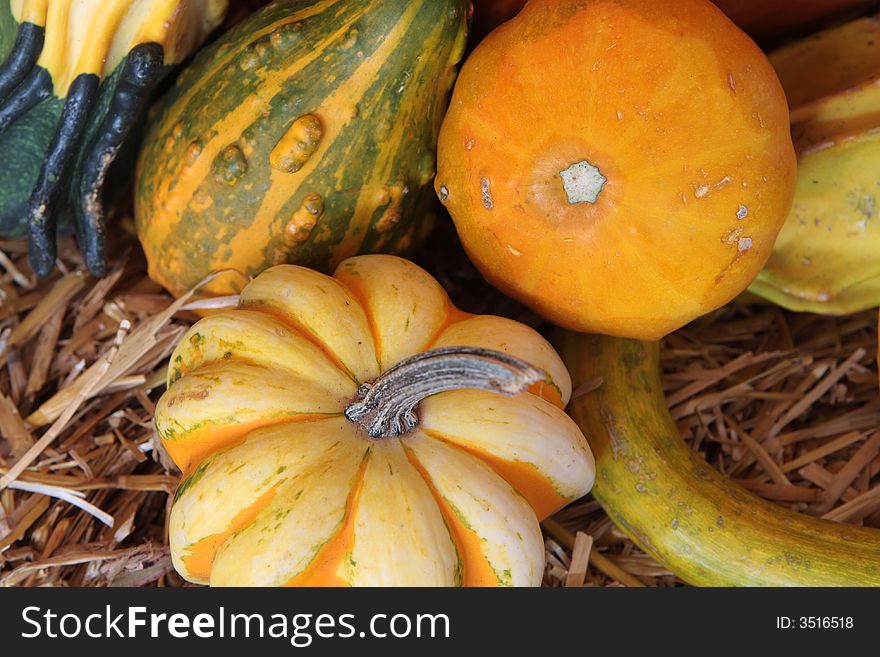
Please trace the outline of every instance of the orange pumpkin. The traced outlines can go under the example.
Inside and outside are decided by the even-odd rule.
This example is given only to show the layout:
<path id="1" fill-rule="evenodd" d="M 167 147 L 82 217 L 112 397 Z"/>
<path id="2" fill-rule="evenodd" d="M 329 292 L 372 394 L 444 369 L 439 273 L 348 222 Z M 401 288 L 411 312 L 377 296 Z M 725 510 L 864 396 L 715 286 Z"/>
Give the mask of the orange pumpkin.
<path id="1" fill-rule="evenodd" d="M 760 49 L 708 0 L 593 0 L 531 0 L 517 17 L 498 28 L 479 45 L 463 67 L 440 136 L 436 190 L 452 216 L 468 254 L 491 283 L 559 325 L 577 330 L 648 339 L 658 338 L 737 296 L 763 267 L 791 205 L 795 175 L 795 156 L 789 131 L 787 103 L 775 73 Z"/>

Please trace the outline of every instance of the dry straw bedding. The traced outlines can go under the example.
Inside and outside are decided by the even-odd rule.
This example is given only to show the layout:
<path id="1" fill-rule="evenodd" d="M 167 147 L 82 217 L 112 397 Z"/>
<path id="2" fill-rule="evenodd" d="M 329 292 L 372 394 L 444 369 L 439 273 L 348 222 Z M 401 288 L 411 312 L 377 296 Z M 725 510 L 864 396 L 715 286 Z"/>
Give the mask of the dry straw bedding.
<path id="1" fill-rule="evenodd" d="M 113 249 L 120 256 L 104 280 L 86 276 L 71 241 L 63 241 L 59 270 L 49 279 L 36 281 L 28 268 L 24 242 L 0 242 L 0 567 L 0 586 L 184 586 L 172 568 L 167 547 L 166 521 L 179 475 L 157 441 L 152 421 L 155 402 L 163 390 L 166 361 L 174 345 L 195 316 L 148 279 L 136 242 L 124 242 Z M 877 382 L 877 320 L 875 311 L 839 318 L 792 314 L 770 306 L 731 304 L 666 338 L 661 363 L 671 411 L 686 441 L 721 472 L 757 494 L 799 512 L 880 528 L 880 399 Z M 588 495 L 546 522 L 546 586 L 670 586 L 682 583 L 627 539 Z M 465 310 L 507 315 L 540 327 L 539 320 L 482 284 L 448 231 L 441 230 L 418 260 L 436 275 Z"/>

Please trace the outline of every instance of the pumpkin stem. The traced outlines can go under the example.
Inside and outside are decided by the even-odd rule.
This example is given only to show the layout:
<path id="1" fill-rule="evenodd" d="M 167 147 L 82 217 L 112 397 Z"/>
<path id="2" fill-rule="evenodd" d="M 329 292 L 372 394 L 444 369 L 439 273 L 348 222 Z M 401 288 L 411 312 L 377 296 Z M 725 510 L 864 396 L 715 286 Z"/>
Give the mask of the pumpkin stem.
<path id="1" fill-rule="evenodd" d="M 412 431 L 419 423 L 414 409 L 425 398 L 442 392 L 461 389 L 479 389 L 495 392 L 507 396 L 513 396 L 526 390 L 530 385 L 546 378 L 544 373 L 521 360 L 499 352 L 475 347 L 448 347 L 429 351 L 402 361 L 385 372 L 372 382 L 361 385 L 356 399 L 345 411 L 345 416 L 351 421 L 359 424 L 375 439 L 398 437 Z"/>
<path id="2" fill-rule="evenodd" d="M 588 203 L 595 204 L 607 180 L 598 167 L 586 160 L 575 163 L 560 172 L 564 188 L 569 204 Z"/>

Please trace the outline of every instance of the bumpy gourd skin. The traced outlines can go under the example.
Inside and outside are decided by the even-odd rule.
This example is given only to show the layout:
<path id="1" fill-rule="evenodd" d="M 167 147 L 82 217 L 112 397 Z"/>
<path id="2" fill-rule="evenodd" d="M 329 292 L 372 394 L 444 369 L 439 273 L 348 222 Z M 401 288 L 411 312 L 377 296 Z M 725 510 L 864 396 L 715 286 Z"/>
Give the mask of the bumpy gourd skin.
<path id="1" fill-rule="evenodd" d="M 531 0 L 516 17 L 499 27 L 478 46 L 462 67 L 439 138 L 436 190 L 452 216 L 465 249 L 489 282 L 555 323 L 575 330 L 656 339 L 739 295 L 763 267 L 791 205 L 796 171 L 785 98 L 775 73 L 760 49 L 707 0 Z"/>
<path id="2" fill-rule="evenodd" d="M 437 135 L 465 44 L 469 3 L 465 0 L 281 0 L 258 11 L 199 54 L 164 100 L 150 129 L 138 163 L 135 205 L 136 228 L 148 261 L 150 276 L 176 296 L 185 293 L 212 271 L 227 270 L 234 272 L 212 281 L 204 291 L 216 294 L 238 292 L 248 279 L 274 264 L 294 263 L 329 272 L 344 258 L 360 253 L 404 253 L 425 234 L 434 201 L 431 185 L 435 172 Z"/>
<path id="3" fill-rule="evenodd" d="M 88 268 L 99 276 L 105 272 L 104 191 L 111 165 L 125 150 L 159 79 L 175 64 L 192 52 L 223 18 L 229 0 L 0 0 L 0 57 L 5 57 L 0 68 L 0 150 L 8 155 L 0 175 L 0 236 L 30 238 L 30 264 L 38 275 L 47 275 L 54 268 L 57 226 L 74 227 Z"/>
<path id="4" fill-rule="evenodd" d="M 880 305 L 880 123 L 880 57 L 876 54 L 880 37 L 880 19 L 871 16 L 834 27 L 779 49 L 769 56 L 778 72 L 791 106 L 792 133 L 799 159 L 797 183 L 793 207 L 764 270 L 750 287 L 750 291 L 791 310 L 834 315 L 851 313 Z"/>
<path id="5" fill-rule="evenodd" d="M 544 556 L 539 520 L 589 491 L 595 473 L 587 441 L 563 410 L 571 394 L 570 378 L 553 348 L 533 329 L 501 317 L 468 315 L 455 309 L 439 284 L 418 266 L 394 256 L 370 255 L 345 260 L 331 277 L 291 264 L 270 268 L 243 289 L 239 308 L 205 317 L 184 336 L 171 358 L 167 390 L 156 406 L 156 427 L 168 452 L 185 473 L 171 511 L 169 537 L 175 568 L 190 581 L 220 585 L 536 586 L 542 581 Z M 344 413 L 364 385 L 412 356 L 451 347 L 476 347 L 516 357 L 538 370 L 528 391 L 509 397 L 488 390 L 456 389 L 426 397 L 416 409 L 417 426 L 400 436 L 375 438 Z"/>

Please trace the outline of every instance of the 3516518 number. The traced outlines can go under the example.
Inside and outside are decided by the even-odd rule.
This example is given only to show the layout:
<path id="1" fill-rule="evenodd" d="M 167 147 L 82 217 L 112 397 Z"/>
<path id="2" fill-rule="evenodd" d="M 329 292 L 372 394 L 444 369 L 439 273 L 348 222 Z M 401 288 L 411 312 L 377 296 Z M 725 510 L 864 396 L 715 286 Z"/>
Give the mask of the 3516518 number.
<path id="1" fill-rule="evenodd" d="M 777 629 L 851 629 L 855 626 L 853 617 L 843 616 L 777 616 L 776 623 Z"/>

